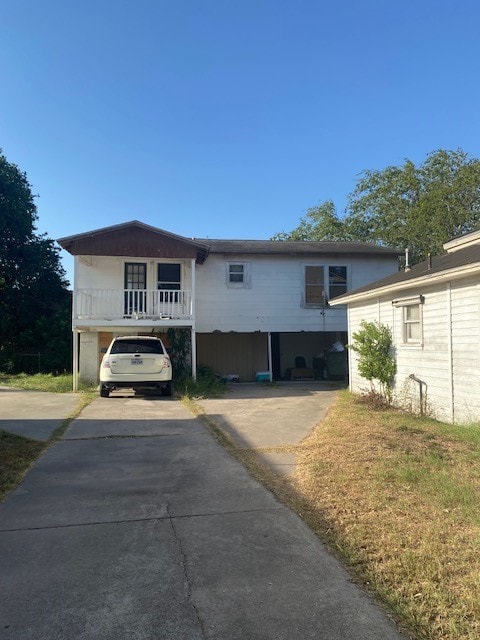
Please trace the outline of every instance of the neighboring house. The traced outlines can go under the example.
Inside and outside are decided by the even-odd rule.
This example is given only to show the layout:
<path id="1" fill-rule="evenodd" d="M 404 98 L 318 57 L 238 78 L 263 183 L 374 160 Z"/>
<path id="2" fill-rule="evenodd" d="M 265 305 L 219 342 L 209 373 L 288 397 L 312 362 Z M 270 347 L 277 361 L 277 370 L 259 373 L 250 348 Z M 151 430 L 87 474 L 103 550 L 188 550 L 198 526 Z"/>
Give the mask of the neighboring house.
<path id="1" fill-rule="evenodd" d="M 348 304 L 349 342 L 353 334 L 359 330 L 361 321 L 376 321 L 391 328 L 397 368 L 394 384 L 394 404 L 418 412 L 424 412 L 440 420 L 453 423 L 466 423 L 480 420 L 480 230 L 443 244 L 446 253 L 341 296 L 331 304 Z M 350 352 L 350 386 L 352 391 L 359 392 L 368 387 L 367 381 L 359 376 L 357 365 L 357 354 Z"/>
<path id="2" fill-rule="evenodd" d="M 134 221 L 59 239 L 59 245 L 75 256 L 73 306 L 74 355 L 74 377 L 97 381 L 100 354 L 114 336 L 131 333 L 165 334 L 169 328 L 186 328 L 191 336 L 192 371 L 195 375 L 197 363 L 212 366 L 218 373 L 237 375 L 243 380 L 254 380 L 258 371 L 267 372 L 269 378 L 281 378 L 303 358 L 307 368 L 313 368 L 313 359 L 322 357 L 331 344 L 338 340 L 345 343 L 347 335 L 346 309 L 329 307 L 329 299 L 398 270 L 398 251 L 362 243 L 188 239 L 139 222 Z"/>

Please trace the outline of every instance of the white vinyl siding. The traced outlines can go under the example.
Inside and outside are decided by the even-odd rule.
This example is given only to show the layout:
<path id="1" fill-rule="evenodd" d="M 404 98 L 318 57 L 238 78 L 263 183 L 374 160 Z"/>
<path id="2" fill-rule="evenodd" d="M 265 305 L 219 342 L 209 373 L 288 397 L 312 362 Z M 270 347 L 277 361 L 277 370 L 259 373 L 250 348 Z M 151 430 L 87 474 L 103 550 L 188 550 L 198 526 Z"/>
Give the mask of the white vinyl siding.
<path id="1" fill-rule="evenodd" d="M 406 307 L 393 306 L 391 296 L 349 305 L 349 341 L 352 342 L 352 334 L 359 330 L 361 320 L 378 321 L 389 326 L 392 330 L 397 370 L 394 386 L 395 404 L 416 412 L 420 410 L 418 385 L 410 377 L 411 373 L 425 383 L 426 412 L 440 420 L 461 423 L 480 421 L 480 288 L 474 280 L 470 282 L 432 285 L 416 292 L 423 297 L 423 304 L 419 304 L 421 320 L 421 341 L 405 341 L 405 329 L 404 316 Z M 369 383 L 359 375 L 357 354 L 350 350 L 351 389 L 356 392 L 362 392 L 369 387 Z"/>
<path id="2" fill-rule="evenodd" d="M 230 261 L 220 254 L 210 254 L 206 263 L 196 268 L 196 328 L 198 332 L 223 331 L 251 332 L 255 331 L 286 332 L 347 331 L 346 307 L 304 306 L 305 289 L 304 274 L 306 265 L 295 256 L 258 255 L 252 256 L 240 255 L 236 261 Z M 332 260 L 328 262 L 332 266 L 347 266 L 349 289 L 362 286 L 375 279 L 392 273 L 397 269 L 395 256 L 380 260 L 373 257 L 349 256 L 349 261 L 339 259 L 337 265 Z M 226 286 L 226 263 L 246 263 L 250 272 L 251 287 Z"/>

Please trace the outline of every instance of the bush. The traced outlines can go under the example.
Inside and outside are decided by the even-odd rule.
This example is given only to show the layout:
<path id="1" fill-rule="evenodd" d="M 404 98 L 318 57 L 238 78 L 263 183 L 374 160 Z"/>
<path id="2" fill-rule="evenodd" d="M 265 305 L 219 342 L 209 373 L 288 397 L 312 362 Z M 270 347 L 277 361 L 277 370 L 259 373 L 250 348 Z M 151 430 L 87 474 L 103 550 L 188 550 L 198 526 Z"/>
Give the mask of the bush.
<path id="1" fill-rule="evenodd" d="M 377 322 L 373 322 L 361 321 L 361 328 L 358 332 L 353 334 L 353 344 L 348 346 L 359 355 L 358 368 L 360 375 L 371 382 L 372 391 L 375 391 L 373 381 L 378 379 L 381 394 L 390 404 L 392 396 L 392 385 L 396 370 L 396 364 L 395 359 L 392 353 L 392 336 L 390 328 Z"/>

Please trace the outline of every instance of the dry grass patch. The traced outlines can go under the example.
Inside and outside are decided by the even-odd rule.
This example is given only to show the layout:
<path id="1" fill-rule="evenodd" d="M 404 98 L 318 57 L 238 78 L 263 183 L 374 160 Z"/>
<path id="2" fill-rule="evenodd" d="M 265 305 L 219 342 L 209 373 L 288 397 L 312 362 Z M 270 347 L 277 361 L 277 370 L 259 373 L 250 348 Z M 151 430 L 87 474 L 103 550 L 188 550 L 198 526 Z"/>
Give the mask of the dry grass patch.
<path id="1" fill-rule="evenodd" d="M 392 608 L 400 619 L 422 639 L 477 640 L 480 636 L 480 429 L 476 427 L 452 427 L 427 419 L 415 418 L 393 410 L 373 410 L 346 392 L 341 394 L 325 420 L 302 444 L 298 452 L 298 465 L 294 481 L 299 503 L 307 508 L 306 519 L 342 556 L 355 570 Z"/>
<path id="2" fill-rule="evenodd" d="M 0 430 L 0 501 L 23 477 L 25 472 L 41 453 L 46 446 L 45 442 L 30 439 Z"/>

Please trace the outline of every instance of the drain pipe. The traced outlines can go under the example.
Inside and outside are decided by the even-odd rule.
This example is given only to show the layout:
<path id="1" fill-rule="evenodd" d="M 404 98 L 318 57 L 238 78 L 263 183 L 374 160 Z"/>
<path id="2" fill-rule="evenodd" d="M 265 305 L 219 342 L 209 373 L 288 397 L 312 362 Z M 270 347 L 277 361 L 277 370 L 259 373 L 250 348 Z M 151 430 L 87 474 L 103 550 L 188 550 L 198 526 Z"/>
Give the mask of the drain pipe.
<path id="1" fill-rule="evenodd" d="M 408 378 L 419 384 L 419 393 L 420 411 L 420 415 L 422 416 L 424 415 L 424 411 L 423 404 L 424 406 L 423 397 L 423 385 L 427 386 L 426 385 L 426 383 L 422 380 L 415 376 L 415 374 L 410 374 Z"/>

